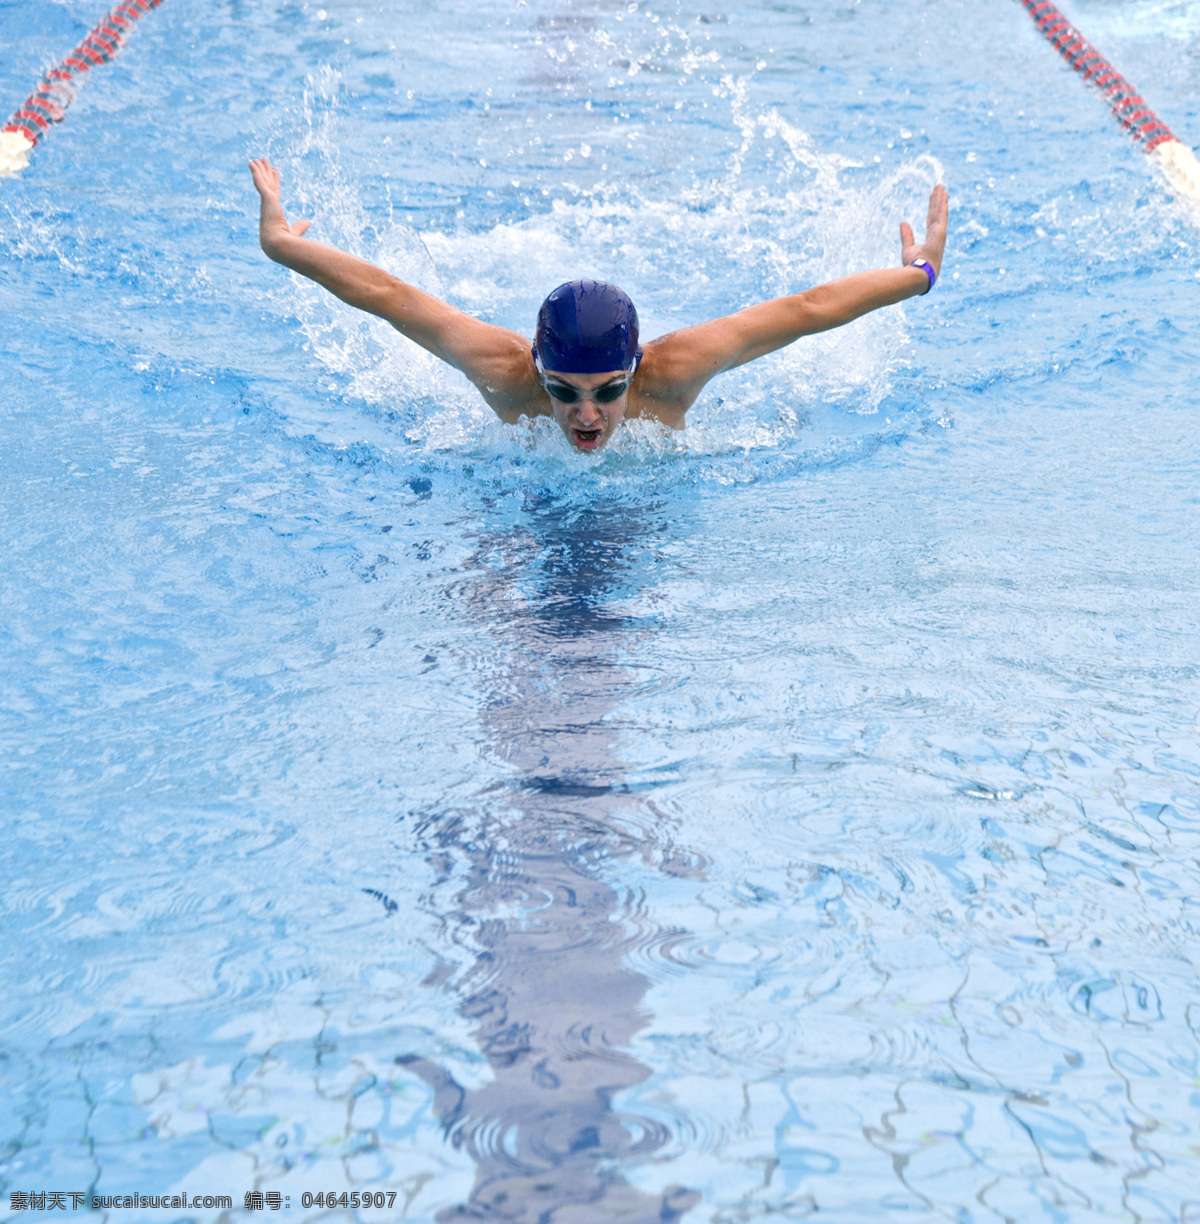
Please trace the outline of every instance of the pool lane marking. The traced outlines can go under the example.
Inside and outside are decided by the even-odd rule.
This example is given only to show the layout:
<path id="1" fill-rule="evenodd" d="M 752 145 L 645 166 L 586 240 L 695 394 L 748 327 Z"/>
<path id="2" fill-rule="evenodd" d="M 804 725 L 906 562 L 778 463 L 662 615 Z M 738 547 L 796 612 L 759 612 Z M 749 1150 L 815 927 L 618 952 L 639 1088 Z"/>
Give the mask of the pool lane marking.
<path id="1" fill-rule="evenodd" d="M 1033 18 L 1039 30 L 1083 79 L 1106 95 L 1112 104 L 1114 117 L 1155 161 L 1176 192 L 1188 199 L 1194 209 L 1200 210 L 1200 165 L 1191 148 L 1184 144 L 1148 105 L 1135 88 L 1082 34 L 1050 0 L 1021 0 L 1021 4 Z"/>
<path id="2" fill-rule="evenodd" d="M 30 152 L 55 123 L 61 122 L 75 97 L 74 84 L 82 75 L 112 59 L 121 48 L 131 27 L 145 15 L 162 4 L 165 0 L 121 0 L 59 64 L 52 68 L 0 131 L 0 176 L 15 175 L 27 166 Z"/>

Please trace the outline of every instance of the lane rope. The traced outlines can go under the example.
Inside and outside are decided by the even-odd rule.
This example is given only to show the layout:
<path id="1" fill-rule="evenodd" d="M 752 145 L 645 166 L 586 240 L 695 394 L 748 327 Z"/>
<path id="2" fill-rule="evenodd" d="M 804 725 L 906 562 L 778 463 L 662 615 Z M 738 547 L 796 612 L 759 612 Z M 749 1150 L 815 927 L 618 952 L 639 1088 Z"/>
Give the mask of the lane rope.
<path id="1" fill-rule="evenodd" d="M 76 86 L 84 74 L 112 59 L 124 44 L 133 25 L 166 0 L 124 0 L 101 19 L 94 29 L 57 65 L 47 72 L 39 84 L 0 131 L 0 176 L 14 175 L 27 167 L 29 154 L 54 124 L 61 122 L 76 95 Z"/>
<path id="2" fill-rule="evenodd" d="M 1184 144 L 1146 103 L 1137 90 L 1083 35 L 1050 0 L 1021 0 L 1022 6 L 1034 20 L 1040 32 L 1086 82 L 1101 91 L 1111 102 L 1114 116 L 1119 123 L 1158 165 L 1173 189 L 1200 211 L 1200 165 L 1191 148 Z"/>

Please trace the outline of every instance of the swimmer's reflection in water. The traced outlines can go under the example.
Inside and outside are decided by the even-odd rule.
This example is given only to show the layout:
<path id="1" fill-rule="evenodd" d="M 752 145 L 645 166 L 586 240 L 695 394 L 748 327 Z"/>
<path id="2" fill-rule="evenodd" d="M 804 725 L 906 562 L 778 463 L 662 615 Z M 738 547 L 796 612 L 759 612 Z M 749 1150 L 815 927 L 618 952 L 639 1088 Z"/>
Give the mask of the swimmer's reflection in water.
<path id="1" fill-rule="evenodd" d="M 515 784 L 498 811 L 493 794 L 479 797 L 492 811 L 443 815 L 424 822 L 425 844 L 458 885 L 455 907 L 442 920 L 472 952 L 475 963 L 452 983 L 492 1073 L 489 1084 L 469 1092 L 431 1060 L 400 1058 L 435 1089 L 434 1109 L 453 1143 L 468 1151 L 478 1167 L 469 1201 L 438 1214 L 439 1223 L 500 1218 L 520 1224 L 671 1224 L 700 1197 L 682 1186 L 649 1195 L 630 1185 L 620 1170 L 654 1155 L 669 1139 L 669 1130 L 653 1118 L 614 1111 L 612 1098 L 650 1075 L 626 1048 L 647 1021 L 641 1005 L 648 981 L 626 964 L 637 916 L 610 882 L 615 862 L 637 856 L 665 875 L 698 875 L 700 866 L 671 848 L 668 825 L 644 799 L 626 790 L 605 717 L 628 694 L 632 677 L 613 657 L 635 632 L 627 621 L 603 608 L 646 529 L 607 505 L 568 521 L 551 507 L 533 514 L 536 529 L 483 538 L 460 591 L 470 616 L 506 649 L 481 721 L 491 754 L 509 769 Z"/>
<path id="2" fill-rule="evenodd" d="M 552 416 L 577 451 L 600 449 L 626 417 L 651 419 L 682 429 L 688 410 L 711 378 L 785 346 L 802 337 L 841 326 L 867 313 L 929 291 L 940 273 L 948 222 L 948 193 L 940 183 L 930 195 L 925 243 L 917 244 L 908 222 L 901 223 L 901 266 L 858 273 L 691 327 L 681 329 L 639 346 L 637 314 L 630 299 L 613 284 L 592 280 L 570 281 L 551 292 L 539 311 L 534 342 L 516 332 L 478 320 L 352 255 L 305 239 L 308 220 L 288 224 L 281 204 L 279 173 L 265 157 L 249 163 L 261 199 L 260 244 L 270 258 L 319 283 L 347 303 L 385 319 L 401 333 L 465 374 L 503 421 L 514 424 L 523 417 Z"/>

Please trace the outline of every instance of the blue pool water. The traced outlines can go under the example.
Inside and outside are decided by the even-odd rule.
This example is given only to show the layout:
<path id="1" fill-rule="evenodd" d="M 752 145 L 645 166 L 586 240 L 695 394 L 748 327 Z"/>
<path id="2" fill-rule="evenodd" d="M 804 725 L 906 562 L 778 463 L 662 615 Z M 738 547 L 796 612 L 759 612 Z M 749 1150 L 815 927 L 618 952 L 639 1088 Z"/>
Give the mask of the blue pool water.
<path id="1" fill-rule="evenodd" d="M 4 962 L 0 1007 L 4 1212 L 14 1192 L 230 1195 L 235 1210 L 108 1210 L 112 1220 L 240 1220 L 246 1191 L 286 1195 L 283 1219 L 601 1221 L 1200 1221 L 1200 625 L 1195 385 L 1200 229 L 1014 3 L 850 2 L 535 0 L 414 5 L 169 0 L 87 86 L 21 178 L 0 183 L 0 316 L 5 320 L 0 462 Z M 286 204 L 323 238 L 349 247 L 486 318 L 527 331 L 543 293 L 569 276 L 602 275 L 631 292 L 649 336 L 897 255 L 896 227 L 943 177 L 952 191 L 951 250 L 937 291 L 713 382 L 683 435 L 635 424 L 599 457 L 573 456 L 552 426 L 502 427 L 458 375 L 262 258 L 246 157 L 262 151 L 282 166 Z M 1069 13 L 1184 137 L 1200 138 L 1200 3 L 1076 0 Z M 11 106 L 104 12 L 100 2 L 0 3 L 0 85 Z M 350 1192 L 393 1192 L 390 1208 L 302 1205 Z"/>

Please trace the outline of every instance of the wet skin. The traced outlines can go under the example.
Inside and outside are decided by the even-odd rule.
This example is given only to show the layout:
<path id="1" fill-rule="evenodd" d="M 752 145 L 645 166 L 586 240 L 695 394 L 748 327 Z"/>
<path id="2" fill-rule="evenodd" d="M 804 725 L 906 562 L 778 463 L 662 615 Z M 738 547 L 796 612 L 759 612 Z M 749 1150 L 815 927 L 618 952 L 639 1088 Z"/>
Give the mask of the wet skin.
<path id="1" fill-rule="evenodd" d="M 563 403 L 550 395 L 553 417 L 572 445 L 578 450 L 586 452 L 597 450 L 607 443 L 626 415 L 628 396 L 628 390 L 616 400 L 608 403 L 598 403 L 592 398 L 583 398 L 571 404 Z M 586 393 L 615 382 L 623 382 L 628 376 L 628 371 L 616 370 L 598 374 L 576 374 L 545 370 L 546 381 L 564 383 Z"/>

